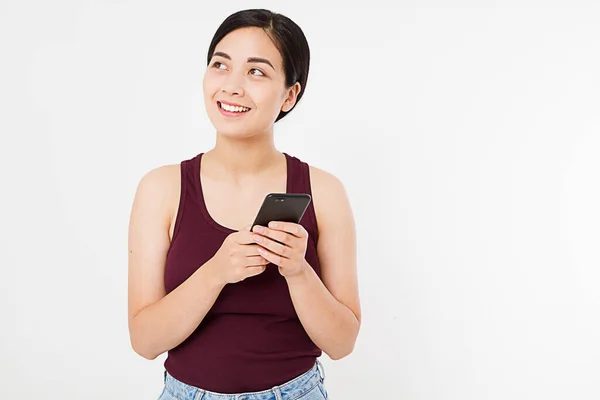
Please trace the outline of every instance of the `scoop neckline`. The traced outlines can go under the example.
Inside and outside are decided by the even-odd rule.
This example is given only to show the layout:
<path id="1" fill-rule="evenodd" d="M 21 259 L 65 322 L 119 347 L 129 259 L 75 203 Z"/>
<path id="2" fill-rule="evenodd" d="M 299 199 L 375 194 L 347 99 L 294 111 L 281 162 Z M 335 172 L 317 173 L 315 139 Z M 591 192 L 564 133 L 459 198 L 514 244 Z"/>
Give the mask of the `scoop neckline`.
<path id="1" fill-rule="evenodd" d="M 210 225 L 219 230 L 229 234 L 235 232 L 239 232 L 239 230 L 233 229 L 220 224 L 210 215 L 206 206 L 201 179 L 201 160 L 204 153 L 199 153 L 194 174 L 198 188 L 198 194 L 201 211 L 205 219 Z M 284 152 L 281 153 L 284 154 L 286 161 L 286 193 L 289 193 L 291 188 L 291 173 L 292 163 L 291 156 Z"/>

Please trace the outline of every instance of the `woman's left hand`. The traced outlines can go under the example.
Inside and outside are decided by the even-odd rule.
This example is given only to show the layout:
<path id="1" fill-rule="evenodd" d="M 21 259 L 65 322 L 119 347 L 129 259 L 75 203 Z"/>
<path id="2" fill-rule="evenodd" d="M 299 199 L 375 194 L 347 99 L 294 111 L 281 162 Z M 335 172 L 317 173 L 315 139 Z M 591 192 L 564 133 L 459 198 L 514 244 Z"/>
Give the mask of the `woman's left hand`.
<path id="1" fill-rule="evenodd" d="M 302 274 L 305 270 L 307 264 L 305 258 L 306 251 L 307 247 L 308 233 L 302 225 L 289 222 L 274 221 L 269 223 L 269 227 L 257 226 L 253 229 L 255 242 L 260 245 L 259 252 L 263 258 L 276 265 L 278 265 L 280 274 L 287 279 Z"/>

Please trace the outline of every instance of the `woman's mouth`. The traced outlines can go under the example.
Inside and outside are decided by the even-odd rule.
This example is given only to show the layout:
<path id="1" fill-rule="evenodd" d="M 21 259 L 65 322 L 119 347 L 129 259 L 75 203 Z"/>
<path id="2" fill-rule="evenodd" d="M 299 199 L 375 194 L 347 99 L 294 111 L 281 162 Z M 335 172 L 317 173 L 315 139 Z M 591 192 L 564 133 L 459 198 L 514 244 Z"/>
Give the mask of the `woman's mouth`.
<path id="1" fill-rule="evenodd" d="M 220 112 L 224 115 L 230 117 L 238 117 L 244 115 L 250 111 L 251 109 L 247 107 L 236 106 L 232 106 L 227 104 L 224 104 L 217 100 L 217 104 Z"/>

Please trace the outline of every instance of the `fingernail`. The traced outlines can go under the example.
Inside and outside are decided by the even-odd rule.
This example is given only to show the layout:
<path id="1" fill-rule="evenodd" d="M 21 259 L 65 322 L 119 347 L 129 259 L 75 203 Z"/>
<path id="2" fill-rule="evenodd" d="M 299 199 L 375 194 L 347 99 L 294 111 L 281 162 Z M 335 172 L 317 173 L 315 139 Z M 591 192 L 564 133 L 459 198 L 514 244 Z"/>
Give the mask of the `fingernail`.
<path id="1" fill-rule="evenodd" d="M 256 225 L 254 231 L 255 229 L 255 233 L 256 232 L 262 233 L 263 232 L 263 228 L 262 227 L 257 225 L 257 227 Z"/>

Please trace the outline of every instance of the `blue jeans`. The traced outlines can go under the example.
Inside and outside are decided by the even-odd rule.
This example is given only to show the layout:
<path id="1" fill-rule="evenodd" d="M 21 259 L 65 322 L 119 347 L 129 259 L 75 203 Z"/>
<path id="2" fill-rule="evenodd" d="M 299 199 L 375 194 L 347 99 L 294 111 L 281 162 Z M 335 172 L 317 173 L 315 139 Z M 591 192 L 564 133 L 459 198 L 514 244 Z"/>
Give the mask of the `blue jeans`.
<path id="1" fill-rule="evenodd" d="M 323 366 L 317 358 L 315 365 L 307 372 L 283 384 L 264 391 L 233 394 L 225 394 L 212 392 L 188 385 L 179 381 L 173 377 L 166 371 L 164 371 L 164 389 L 157 400 L 323 400 L 329 398 L 324 385 L 325 374 Z"/>

